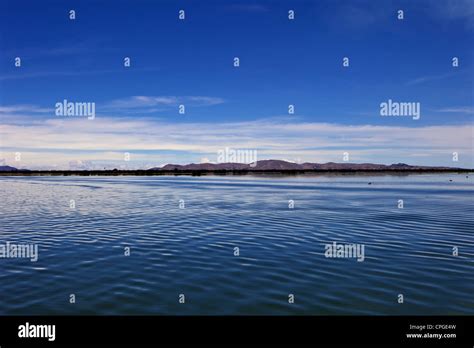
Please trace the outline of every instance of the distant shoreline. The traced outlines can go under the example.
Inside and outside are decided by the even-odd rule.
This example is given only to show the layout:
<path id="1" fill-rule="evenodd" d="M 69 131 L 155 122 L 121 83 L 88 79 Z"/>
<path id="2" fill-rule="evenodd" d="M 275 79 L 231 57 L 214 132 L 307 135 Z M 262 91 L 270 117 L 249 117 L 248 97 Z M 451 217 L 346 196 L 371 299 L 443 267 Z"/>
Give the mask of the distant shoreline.
<path id="1" fill-rule="evenodd" d="M 307 170 L 91 170 L 87 170 L 41 171 L 27 170 L 5 171 L 0 171 L 0 176 L 171 176 L 204 176 L 208 175 L 223 176 L 268 175 L 295 175 L 340 174 L 362 175 L 373 174 L 393 174 L 397 175 L 410 174 L 429 174 L 452 173 L 473 173 L 474 169 L 450 168 L 445 168 L 441 169 L 371 169 L 360 170 L 340 169 L 331 169 L 321 170 L 317 169 Z"/>
<path id="2" fill-rule="evenodd" d="M 464 173 L 473 172 L 474 169 L 470 169 L 455 167 L 427 166 L 417 166 L 400 163 L 390 165 L 367 163 L 336 163 L 332 162 L 324 163 L 296 163 L 272 159 L 248 163 L 235 163 L 231 162 L 219 163 L 193 163 L 184 165 L 172 164 L 146 169 L 102 169 L 90 170 L 86 169 L 52 170 L 30 170 L 26 168 L 20 169 L 9 166 L 0 166 L 0 176 L 166 176 L 173 175 L 196 176 L 214 175 L 219 176 L 231 175 L 235 176 L 252 175 L 306 175 L 329 174 L 355 174 L 362 175 L 378 173 L 400 174 L 421 173 Z"/>

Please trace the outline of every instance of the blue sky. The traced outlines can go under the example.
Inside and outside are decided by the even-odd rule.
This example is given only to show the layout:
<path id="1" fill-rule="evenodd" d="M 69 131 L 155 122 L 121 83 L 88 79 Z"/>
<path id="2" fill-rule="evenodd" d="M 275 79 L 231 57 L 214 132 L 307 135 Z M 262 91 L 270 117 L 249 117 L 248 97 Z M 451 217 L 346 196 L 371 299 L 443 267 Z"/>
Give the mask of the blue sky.
<path id="1" fill-rule="evenodd" d="M 227 147 L 257 149 L 260 159 L 276 158 L 294 161 L 342 162 L 342 152 L 348 152 L 352 162 L 401 163 L 473 167 L 472 118 L 474 114 L 473 83 L 474 2 L 470 1 L 240 1 L 47 1 L 5 0 L 0 5 L 0 128 L 1 162 L 19 167 L 38 168 L 117 167 L 142 168 L 170 163 L 215 161 L 218 150 Z M 65 99 L 75 102 L 95 102 L 96 119 L 57 117 L 54 112 L 55 104 Z M 420 102 L 422 118 L 380 117 L 380 103 L 389 99 L 402 102 Z M 123 57 L 131 57 L 131 68 L 123 67 Z M 288 104 L 295 104 L 295 115 L 287 115 Z M 342 67 L 342 57 L 350 57 L 350 67 Z M 184 22 L 177 18 L 181 8 L 187 13 Z M 186 115 L 177 113 L 180 103 L 186 106 Z M 14 161 L 15 152 L 22 152 L 21 164 Z M 240 57 L 240 68 L 233 67 L 233 57 Z M 452 163 L 452 152 L 459 152 L 459 162 Z M 123 152 L 131 153 L 131 161 L 123 162 Z M 14 67 L 14 57 L 21 57 L 21 67 Z M 452 57 L 459 57 L 459 67 L 452 67 Z M 76 10 L 76 20 L 69 20 L 70 9 Z M 295 20 L 288 20 L 289 9 L 295 10 Z M 398 9 L 404 10 L 404 20 L 397 20 Z"/>

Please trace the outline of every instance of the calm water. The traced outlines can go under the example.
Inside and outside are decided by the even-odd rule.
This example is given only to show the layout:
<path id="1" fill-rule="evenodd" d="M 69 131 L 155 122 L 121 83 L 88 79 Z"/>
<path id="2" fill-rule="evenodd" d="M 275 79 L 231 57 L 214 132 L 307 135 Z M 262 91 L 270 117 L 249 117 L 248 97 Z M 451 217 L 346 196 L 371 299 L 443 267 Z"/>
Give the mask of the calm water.
<path id="1" fill-rule="evenodd" d="M 38 243 L 39 260 L 0 258 L 0 314 L 305 314 L 315 315 L 338 314 L 474 314 L 474 175 L 445 174 L 400 176 L 236 177 L 0 177 L 0 243 Z M 365 261 L 359 262 L 353 258 L 325 258 L 325 245 L 333 242 L 365 244 Z M 76 304 L 69 304 L 69 294 L 76 294 Z M 295 304 L 288 303 L 288 294 L 295 294 Z M 124 256 L 124 247 L 131 247 L 131 256 Z M 398 199 L 404 199 L 404 210 L 397 207 Z M 185 294 L 185 305 L 178 302 L 179 294 Z M 398 294 L 404 294 L 404 304 L 397 303 Z M 69 209 L 70 199 L 75 200 L 76 209 Z M 459 256 L 453 256 L 453 246 L 459 247 Z M 288 200 L 294 200 L 294 210 L 288 207 Z M 240 248 L 240 256 L 234 256 L 234 247 Z M 184 210 L 179 207 L 180 199 L 184 200 Z"/>

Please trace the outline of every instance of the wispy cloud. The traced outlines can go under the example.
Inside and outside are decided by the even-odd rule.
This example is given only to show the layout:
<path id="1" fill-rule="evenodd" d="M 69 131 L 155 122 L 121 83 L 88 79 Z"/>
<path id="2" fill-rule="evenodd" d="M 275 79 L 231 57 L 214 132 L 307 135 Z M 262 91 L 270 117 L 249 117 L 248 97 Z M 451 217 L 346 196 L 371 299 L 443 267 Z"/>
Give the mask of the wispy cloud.
<path id="1" fill-rule="evenodd" d="M 436 112 L 449 113 L 453 113 L 470 114 L 474 114 L 474 107 L 470 106 L 466 106 L 468 107 L 456 107 L 444 108 L 436 110 Z"/>
<path id="2" fill-rule="evenodd" d="M 34 78 L 49 77 L 62 77 L 75 76 L 94 75 L 114 73 L 121 73 L 125 70 L 121 69 L 105 69 L 95 70 L 81 70 L 59 71 L 47 71 L 25 72 L 18 70 L 18 72 L 0 75 L 0 81 L 11 80 L 17 80 Z M 157 67 L 145 67 L 143 68 L 133 68 L 133 72 L 149 72 L 158 71 L 161 69 Z"/>
<path id="3" fill-rule="evenodd" d="M 0 114 L 22 113 L 26 112 L 27 113 L 48 113 L 54 111 L 54 109 L 52 108 L 45 108 L 34 105 L 28 105 L 23 105 L 0 106 Z"/>
<path id="4" fill-rule="evenodd" d="M 332 0 L 330 3 L 338 6 L 328 8 L 328 16 L 331 20 L 329 24 L 331 24 L 348 27 L 352 29 L 364 29 L 371 28 L 382 25 L 386 27 L 387 23 L 394 22 L 396 11 L 401 8 L 407 13 L 411 14 L 419 12 L 426 16 L 430 17 L 439 23 L 454 21 L 460 23 L 464 23 L 466 29 L 470 30 L 474 28 L 474 1 L 470 0 L 421 0 L 404 3 L 399 1 L 389 0 L 382 0 L 378 1 L 366 0 L 351 1 L 341 0 Z"/>
<path id="5" fill-rule="evenodd" d="M 125 111 L 132 112 L 147 113 L 164 111 L 168 110 L 172 107 L 176 107 L 181 104 L 193 107 L 200 107 L 218 105 L 226 102 L 223 98 L 208 96 L 133 96 L 104 102 L 96 105 L 97 109 L 106 114 L 114 113 L 118 114 Z M 8 105 L 0 106 L 0 114 L 3 122 L 7 122 L 11 119 L 15 119 L 19 122 L 18 117 L 21 116 L 28 122 L 29 117 L 35 114 L 46 113 L 53 115 L 55 110 L 54 105 L 49 108 L 36 105 L 22 104 L 18 105 Z M 75 102 L 73 99 L 69 101 Z M 62 100 L 57 101 L 62 103 Z"/>
<path id="6" fill-rule="evenodd" d="M 268 7 L 262 4 L 259 4 L 255 3 L 253 4 L 233 4 L 228 6 L 229 9 L 235 11 L 247 12 L 254 13 L 258 13 L 270 11 Z"/>
<path id="7" fill-rule="evenodd" d="M 221 104 L 226 101 L 222 98 L 206 96 L 133 96 L 129 97 L 113 100 L 104 104 L 102 108 L 104 110 L 130 109 L 140 109 L 158 107 L 170 107 L 177 106 L 181 104 L 197 107 L 202 106 L 209 106 Z"/>
<path id="8" fill-rule="evenodd" d="M 204 157 L 215 159 L 218 150 L 227 147 L 257 149 L 260 158 L 291 159 L 316 162 L 341 161 L 343 151 L 349 151 L 352 161 L 388 163 L 414 160 L 414 164 L 421 164 L 416 158 L 421 158 L 427 164 L 473 166 L 470 154 L 472 150 L 472 125 L 460 125 L 416 127 L 330 124 L 309 122 L 295 122 L 267 119 L 248 122 L 186 123 L 179 124 L 156 120 L 129 118 L 102 118 L 92 120 L 72 118 L 51 119 L 29 125 L 3 124 L 0 128 L 0 137 L 4 153 L 1 157 L 11 161 L 16 150 L 23 153 L 23 167 L 38 165 L 68 167 L 70 161 L 109 161 L 123 166 L 123 151 L 131 152 L 136 162 L 131 162 L 126 165 L 140 167 L 147 163 L 155 165 L 171 162 L 183 163 L 198 162 Z M 451 154 L 455 150 L 465 162 L 451 163 Z"/>
<path id="9" fill-rule="evenodd" d="M 411 80 L 406 83 L 408 85 L 414 85 L 421 84 L 427 82 L 436 81 L 448 78 L 453 76 L 457 73 L 445 73 L 447 74 L 432 75 L 422 76 Z"/>
<path id="10" fill-rule="evenodd" d="M 439 1 L 428 1 L 430 6 L 426 7 L 428 11 L 436 18 L 443 20 L 453 21 L 456 20 L 456 21 L 461 20 L 465 22 L 465 27 L 468 29 L 474 29 L 474 1 L 470 0 L 441 0 Z"/>
<path id="11" fill-rule="evenodd" d="M 215 97 L 197 96 L 192 96 L 187 98 L 193 103 L 199 104 L 202 105 L 216 105 L 224 103 L 225 101 L 224 99 Z"/>

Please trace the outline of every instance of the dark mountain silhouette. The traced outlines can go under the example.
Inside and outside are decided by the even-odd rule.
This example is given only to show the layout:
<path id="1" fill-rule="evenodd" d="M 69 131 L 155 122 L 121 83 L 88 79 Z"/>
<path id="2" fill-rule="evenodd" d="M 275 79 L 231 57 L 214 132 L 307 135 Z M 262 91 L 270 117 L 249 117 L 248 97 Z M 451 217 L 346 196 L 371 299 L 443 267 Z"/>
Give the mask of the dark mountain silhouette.
<path id="1" fill-rule="evenodd" d="M 349 173 L 360 174 L 377 172 L 384 173 L 430 173 L 442 172 L 446 173 L 459 172 L 472 172 L 472 169 L 448 167 L 426 166 L 414 166 L 401 163 L 388 165 L 367 163 L 336 163 L 332 162 L 324 163 L 301 163 L 301 164 L 279 160 L 262 160 L 252 164 L 234 163 L 208 163 L 180 165 L 176 164 L 168 164 L 162 167 L 157 167 L 146 170 L 142 169 L 125 169 L 83 170 L 36 170 L 18 169 L 8 166 L 0 166 L 0 175 L 7 176 L 39 175 L 54 176 L 92 176 L 143 175 L 149 176 L 158 175 L 204 175 L 209 174 L 224 175 L 228 174 L 233 175 L 244 175 L 248 173 L 257 173 L 264 174 L 269 173 L 290 175 L 304 173 Z"/>
<path id="2" fill-rule="evenodd" d="M 0 166 L 0 171 L 7 172 L 18 171 L 18 169 L 10 166 Z"/>
<path id="3" fill-rule="evenodd" d="M 391 170 L 396 171 L 401 171 L 406 170 L 410 171 L 429 170 L 452 170 L 461 168 L 426 166 L 414 166 L 401 163 L 388 165 L 367 163 L 357 164 L 359 163 L 336 163 L 332 162 L 324 163 L 310 163 L 306 162 L 301 164 L 289 162 L 281 160 L 262 160 L 252 164 L 230 163 L 220 163 L 216 164 L 212 163 L 190 164 L 185 165 L 169 164 L 162 167 L 157 167 L 148 169 L 154 171 L 371 171 L 376 170 L 387 171 Z"/>

